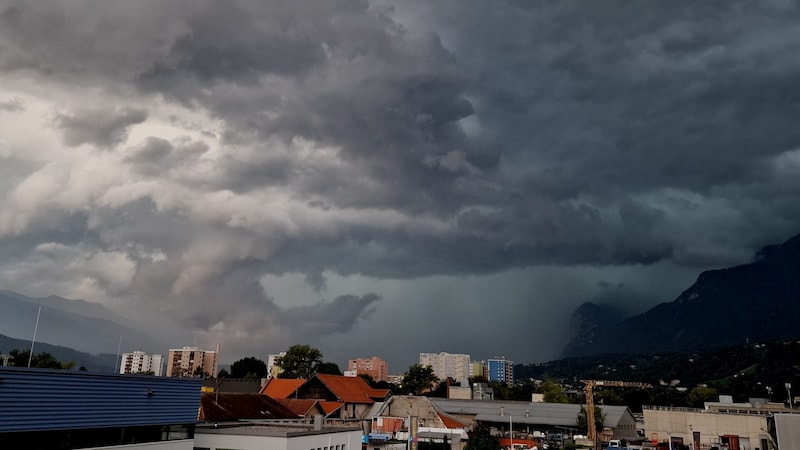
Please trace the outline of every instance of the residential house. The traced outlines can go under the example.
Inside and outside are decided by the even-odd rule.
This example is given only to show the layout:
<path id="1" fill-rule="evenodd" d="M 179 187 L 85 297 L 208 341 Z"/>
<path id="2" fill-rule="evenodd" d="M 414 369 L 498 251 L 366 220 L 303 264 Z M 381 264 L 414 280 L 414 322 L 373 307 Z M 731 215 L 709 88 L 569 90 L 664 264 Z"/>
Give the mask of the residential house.
<path id="1" fill-rule="evenodd" d="M 439 445 L 454 450 L 459 450 L 465 445 L 468 438 L 468 432 L 471 428 L 469 421 L 460 419 L 437 408 L 429 397 L 418 396 L 393 396 L 372 410 L 370 417 L 371 423 L 369 434 L 369 448 L 385 450 L 391 450 L 403 448 L 410 437 L 411 420 L 417 420 L 417 441 L 428 442 L 435 446 Z"/>
<path id="2" fill-rule="evenodd" d="M 359 377 L 349 377 L 337 375 L 319 374 L 309 380 L 271 379 L 261 392 L 276 399 L 309 399 L 318 400 L 317 406 L 322 410 L 325 417 L 329 419 L 337 419 L 341 422 L 352 421 L 361 421 L 376 402 L 386 401 L 390 394 L 389 389 L 373 389 L 366 381 Z"/>

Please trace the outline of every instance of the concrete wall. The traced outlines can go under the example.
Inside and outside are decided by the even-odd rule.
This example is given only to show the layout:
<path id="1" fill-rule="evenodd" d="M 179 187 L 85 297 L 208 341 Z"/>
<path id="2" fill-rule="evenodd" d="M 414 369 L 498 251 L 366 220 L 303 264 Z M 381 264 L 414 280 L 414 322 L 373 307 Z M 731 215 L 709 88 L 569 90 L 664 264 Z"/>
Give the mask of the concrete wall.
<path id="1" fill-rule="evenodd" d="M 704 412 L 700 410 L 658 409 L 654 408 L 643 410 L 644 419 L 645 437 L 649 439 L 655 433 L 659 442 L 667 442 L 670 436 L 683 438 L 684 443 L 692 442 L 692 432 L 700 432 L 700 443 L 702 447 L 718 445 L 720 435 L 735 435 L 746 438 L 742 446 L 742 450 L 753 450 L 757 447 L 761 450 L 761 439 L 768 439 L 766 431 L 767 427 L 766 417 L 758 415 L 739 415 Z"/>

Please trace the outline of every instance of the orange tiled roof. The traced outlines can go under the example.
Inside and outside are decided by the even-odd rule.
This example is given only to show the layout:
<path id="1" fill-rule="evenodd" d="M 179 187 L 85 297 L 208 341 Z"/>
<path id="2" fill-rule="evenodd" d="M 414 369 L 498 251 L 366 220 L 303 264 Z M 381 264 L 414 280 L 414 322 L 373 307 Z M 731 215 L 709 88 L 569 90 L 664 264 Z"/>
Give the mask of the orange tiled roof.
<path id="1" fill-rule="evenodd" d="M 437 411 L 438 416 L 442 421 L 445 427 L 449 429 L 463 428 L 467 428 L 471 425 L 453 416 L 443 412 Z"/>
<path id="2" fill-rule="evenodd" d="M 288 398 L 307 380 L 301 379 L 271 379 L 260 392 L 275 399 Z"/>
<path id="3" fill-rule="evenodd" d="M 320 401 L 320 405 L 326 417 L 331 414 L 344 406 L 344 402 L 324 401 Z"/>
<path id="4" fill-rule="evenodd" d="M 296 414 L 306 417 L 312 410 L 319 401 L 315 399 L 304 399 L 286 398 L 276 399 L 276 401 Z"/>
<path id="5" fill-rule="evenodd" d="M 317 378 L 342 402 L 349 403 L 364 403 L 371 404 L 375 402 L 374 398 L 384 399 L 389 390 L 386 389 L 373 389 L 362 377 L 348 377 L 339 375 L 317 374 Z"/>
<path id="6" fill-rule="evenodd" d="M 201 398 L 201 404 L 199 415 L 199 420 L 226 420 L 249 419 L 283 419 L 298 418 L 297 414 L 282 405 L 275 400 L 267 396 L 255 393 L 202 393 Z"/>

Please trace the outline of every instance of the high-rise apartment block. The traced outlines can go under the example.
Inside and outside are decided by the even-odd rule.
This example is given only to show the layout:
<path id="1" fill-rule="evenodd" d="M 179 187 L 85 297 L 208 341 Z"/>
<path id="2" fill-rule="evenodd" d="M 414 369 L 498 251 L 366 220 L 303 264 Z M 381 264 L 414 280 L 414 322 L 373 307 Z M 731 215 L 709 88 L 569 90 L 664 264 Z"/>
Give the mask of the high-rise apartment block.
<path id="1" fill-rule="evenodd" d="M 497 381 L 505 383 L 509 386 L 513 386 L 514 382 L 513 367 L 513 361 L 508 360 L 503 357 L 497 357 L 487 360 L 487 373 L 489 381 Z"/>
<path id="2" fill-rule="evenodd" d="M 471 373 L 470 356 L 465 354 L 451 354 L 444 352 L 439 353 L 420 353 L 419 360 L 419 364 L 423 366 L 430 365 L 433 369 L 435 375 L 442 381 L 446 380 L 448 377 L 453 379 L 457 382 L 467 383 Z"/>
<path id="3" fill-rule="evenodd" d="M 201 376 L 205 374 L 212 376 L 216 376 L 218 372 L 218 367 L 219 345 L 215 351 L 203 350 L 196 347 L 184 347 L 180 349 L 170 349 L 168 357 L 166 375 L 174 377 L 186 377 Z"/>
<path id="4" fill-rule="evenodd" d="M 369 375 L 374 381 L 389 381 L 388 364 L 386 361 L 381 358 L 373 356 L 372 358 L 363 358 L 351 359 L 348 363 L 348 372 L 354 372 L 356 376 L 364 374 Z"/>
<path id="5" fill-rule="evenodd" d="M 120 374 L 150 373 L 160 377 L 163 373 L 163 355 L 146 353 L 142 351 L 135 351 L 131 353 L 123 353 L 121 359 L 119 371 Z"/>

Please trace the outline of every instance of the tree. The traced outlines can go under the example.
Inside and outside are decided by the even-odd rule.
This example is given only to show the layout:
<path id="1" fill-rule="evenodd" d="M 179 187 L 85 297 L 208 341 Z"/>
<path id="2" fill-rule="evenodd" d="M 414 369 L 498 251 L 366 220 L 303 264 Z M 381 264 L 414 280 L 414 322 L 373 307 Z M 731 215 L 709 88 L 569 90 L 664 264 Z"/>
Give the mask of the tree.
<path id="1" fill-rule="evenodd" d="M 552 380 L 544 380 L 536 389 L 537 393 L 543 394 L 544 403 L 569 403 L 569 399 L 563 390 L 560 384 Z"/>
<path id="2" fill-rule="evenodd" d="M 705 402 L 716 400 L 718 397 L 718 393 L 716 389 L 701 385 L 692 388 L 688 394 L 687 399 L 690 405 L 696 407 L 702 407 Z"/>
<path id="3" fill-rule="evenodd" d="M 65 362 L 63 363 L 48 352 L 42 352 L 32 357 L 30 357 L 30 350 L 26 350 L 12 349 L 9 353 L 10 358 L 9 365 L 19 367 L 27 367 L 29 359 L 30 359 L 30 367 L 41 368 L 64 369 L 70 369 L 74 367 L 74 362 Z"/>
<path id="4" fill-rule="evenodd" d="M 217 375 L 217 378 L 231 378 L 231 376 L 229 372 L 226 369 L 222 368 L 224 369 L 220 369 Z"/>
<path id="5" fill-rule="evenodd" d="M 470 433 L 468 440 L 463 450 L 497 450 L 501 449 L 498 439 L 490 434 L 488 427 L 480 426 L 474 433 Z"/>
<path id="6" fill-rule="evenodd" d="M 311 379 L 317 372 L 317 368 L 322 362 L 322 354 L 319 350 L 308 345 L 294 345 L 289 348 L 284 356 L 280 357 L 276 364 L 284 371 L 279 376 L 279 378 L 299 379 Z"/>
<path id="7" fill-rule="evenodd" d="M 587 416 L 586 406 L 582 406 L 577 417 L 576 422 L 577 426 L 584 434 L 588 433 Z M 603 430 L 605 422 L 606 416 L 598 406 L 594 406 L 595 412 L 595 428 L 597 435 Z"/>
<path id="8" fill-rule="evenodd" d="M 267 373 L 267 366 L 265 362 L 252 356 L 246 357 L 236 361 L 231 365 L 230 376 L 232 378 L 265 378 Z"/>
<path id="9" fill-rule="evenodd" d="M 415 395 L 419 395 L 430 390 L 437 385 L 439 381 L 438 377 L 434 374 L 433 369 L 430 365 L 423 366 L 419 364 L 413 364 L 404 375 L 401 386 L 403 390 Z"/>
<path id="10" fill-rule="evenodd" d="M 343 375 L 343 374 L 339 367 L 336 363 L 330 362 L 322 362 L 317 367 L 317 373 L 322 374 L 339 375 Z"/>

